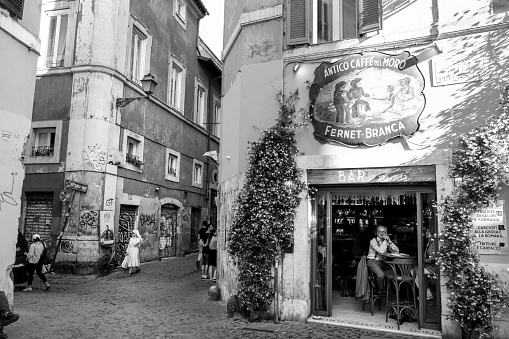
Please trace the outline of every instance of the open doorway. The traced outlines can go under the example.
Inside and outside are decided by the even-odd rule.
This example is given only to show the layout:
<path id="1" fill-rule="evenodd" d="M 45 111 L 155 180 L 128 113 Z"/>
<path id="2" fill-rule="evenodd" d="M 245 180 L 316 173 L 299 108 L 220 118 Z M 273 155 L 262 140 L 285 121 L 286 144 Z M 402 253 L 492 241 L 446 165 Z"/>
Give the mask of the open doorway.
<path id="1" fill-rule="evenodd" d="M 358 296 L 357 285 L 359 261 L 368 257 L 370 240 L 376 238 L 377 226 L 385 226 L 390 239 L 397 246 L 400 253 L 414 259 L 415 265 L 412 273 L 416 284 L 417 314 L 421 327 L 425 329 L 440 330 L 440 289 L 438 271 L 435 267 L 434 258 L 438 250 L 436 214 L 433 205 L 435 198 L 434 188 L 430 186 L 418 187 L 414 186 L 392 185 L 377 187 L 331 187 L 319 189 L 312 204 L 312 223 L 315 233 L 313 240 L 312 277 L 313 284 L 312 297 L 313 314 L 337 319 L 343 322 L 368 327 L 397 328 L 396 320 L 389 319 L 386 323 L 386 294 L 376 303 L 372 316 L 370 303 L 364 304 L 362 296 Z M 410 313 L 400 324 L 401 330 L 413 332 L 418 331 L 415 315 Z"/>

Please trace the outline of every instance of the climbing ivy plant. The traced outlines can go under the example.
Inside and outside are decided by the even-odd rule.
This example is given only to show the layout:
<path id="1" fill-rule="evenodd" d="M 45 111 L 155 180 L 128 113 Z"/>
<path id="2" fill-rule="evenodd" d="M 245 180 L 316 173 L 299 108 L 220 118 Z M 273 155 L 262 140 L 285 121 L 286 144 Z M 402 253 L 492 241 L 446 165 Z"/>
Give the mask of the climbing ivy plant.
<path id="1" fill-rule="evenodd" d="M 502 114 L 490 117 L 485 124 L 461 136 L 454 149 L 454 157 L 450 172 L 456 183 L 454 193 L 446 198 L 439 206 L 443 214 L 444 229 L 440 236 L 442 243 L 440 250 L 439 264 L 447 281 L 446 285 L 450 292 L 447 302 L 447 307 L 450 312 L 448 319 L 458 321 L 462 328 L 468 332 L 477 332 L 480 338 L 489 338 L 493 329 L 493 318 L 500 316 L 503 308 L 508 307 L 508 294 L 499 277 L 487 271 L 480 263 L 479 257 L 473 250 L 473 237 L 471 233 L 472 223 L 471 214 L 480 209 L 492 206 L 497 199 L 501 188 L 509 183 L 509 115 L 508 84 L 501 96 Z"/>
<path id="2" fill-rule="evenodd" d="M 295 157 L 300 154 L 296 146 L 295 130 L 307 122 L 297 121 L 295 103 L 298 99 L 298 91 L 284 98 L 281 92 L 277 95 L 280 105 L 279 115 L 274 126 L 261 131 L 260 139 L 249 143 L 247 159 L 248 163 L 244 184 L 235 202 L 232 223 L 228 238 L 228 249 L 238 269 L 238 283 L 239 295 L 248 311 L 267 311 L 273 299 L 273 284 L 274 264 L 282 259 L 285 250 L 293 245 L 294 223 L 295 210 L 301 199 L 300 195 L 307 186 L 301 179 L 302 170 L 297 167 Z"/>

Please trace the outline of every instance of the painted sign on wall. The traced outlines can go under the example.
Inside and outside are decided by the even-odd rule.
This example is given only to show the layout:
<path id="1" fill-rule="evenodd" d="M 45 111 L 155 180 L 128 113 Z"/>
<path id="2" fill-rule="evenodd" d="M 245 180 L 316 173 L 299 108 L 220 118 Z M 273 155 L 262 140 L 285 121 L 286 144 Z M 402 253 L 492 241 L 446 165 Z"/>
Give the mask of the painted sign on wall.
<path id="1" fill-rule="evenodd" d="M 509 248 L 507 242 L 508 233 L 507 232 L 507 224 L 505 219 L 504 206 L 504 200 L 498 200 L 496 204 L 490 207 L 481 209 L 472 214 L 471 216 L 473 224 L 472 231 L 474 237 L 473 242 L 474 250 L 479 254 L 489 254 L 504 255 L 509 254 Z"/>
<path id="2" fill-rule="evenodd" d="M 353 146 L 362 145 L 374 146 L 400 136 L 409 136 L 419 129 L 418 119 L 424 108 L 425 100 L 422 92 L 424 88 L 424 79 L 416 65 L 402 70 L 397 67 L 405 66 L 405 60 L 409 58 L 410 54 L 406 52 L 398 55 L 392 55 L 380 53 L 357 54 L 345 57 L 334 63 L 324 62 L 315 71 L 315 79 L 309 91 L 311 103 L 310 114 L 314 129 L 314 135 L 317 140 L 324 143 L 335 143 Z"/>

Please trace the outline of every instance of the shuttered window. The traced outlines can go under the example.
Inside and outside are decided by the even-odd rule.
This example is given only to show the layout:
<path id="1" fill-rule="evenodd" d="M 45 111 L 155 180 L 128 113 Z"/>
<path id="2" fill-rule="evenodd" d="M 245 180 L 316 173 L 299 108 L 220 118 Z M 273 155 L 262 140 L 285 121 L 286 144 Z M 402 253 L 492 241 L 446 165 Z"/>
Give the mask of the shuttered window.
<path id="1" fill-rule="evenodd" d="M 360 37 L 359 35 L 382 29 L 382 13 L 381 0 L 288 0 L 287 5 L 287 46 L 296 45 L 309 43 L 314 44 Z"/>
<path id="2" fill-rule="evenodd" d="M 309 17 L 310 11 L 309 4 L 309 0 L 289 0 L 288 3 L 287 30 L 287 36 L 288 34 L 287 43 L 288 45 L 303 44 L 308 43 L 309 39 Z"/>
<path id="3" fill-rule="evenodd" d="M 361 16 L 359 26 L 359 33 L 362 34 L 382 29 L 382 13 L 381 0 L 361 0 Z"/>
<path id="4" fill-rule="evenodd" d="M 24 4 L 24 0 L 0 0 L 0 5 L 1 5 L 7 9 L 13 15 L 22 20 Z"/>

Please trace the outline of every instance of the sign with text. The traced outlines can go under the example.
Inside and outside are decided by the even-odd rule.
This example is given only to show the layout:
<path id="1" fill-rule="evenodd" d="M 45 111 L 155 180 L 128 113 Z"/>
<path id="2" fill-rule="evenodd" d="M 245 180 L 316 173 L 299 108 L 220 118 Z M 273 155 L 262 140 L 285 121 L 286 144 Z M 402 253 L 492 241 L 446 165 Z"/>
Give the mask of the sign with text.
<path id="1" fill-rule="evenodd" d="M 352 146 L 365 145 L 370 146 L 379 145 L 399 136 L 410 136 L 419 129 L 418 119 L 424 108 L 425 100 L 423 93 L 424 85 L 424 78 L 416 65 L 401 70 L 410 56 L 408 52 L 395 55 L 374 52 L 372 53 L 356 54 L 345 57 L 334 63 L 325 62 L 316 68 L 314 81 L 310 88 L 309 94 L 311 103 L 310 108 L 310 114 L 315 138 L 322 143 L 332 143 Z"/>
<path id="2" fill-rule="evenodd" d="M 435 182 L 435 166 L 415 166 L 412 167 L 378 168 L 350 169 L 318 169 L 308 170 L 308 183 L 314 185 L 343 184 L 374 183 L 429 182 Z"/>
<path id="3" fill-rule="evenodd" d="M 471 216 L 473 224 L 472 231 L 473 237 L 474 235 L 473 246 L 474 250 L 479 254 L 489 254 L 502 255 L 509 254 L 509 249 L 507 241 L 508 234 L 507 231 L 507 225 L 504 210 L 505 200 L 498 200 L 497 203 L 490 207 L 481 209 L 472 214 Z"/>

